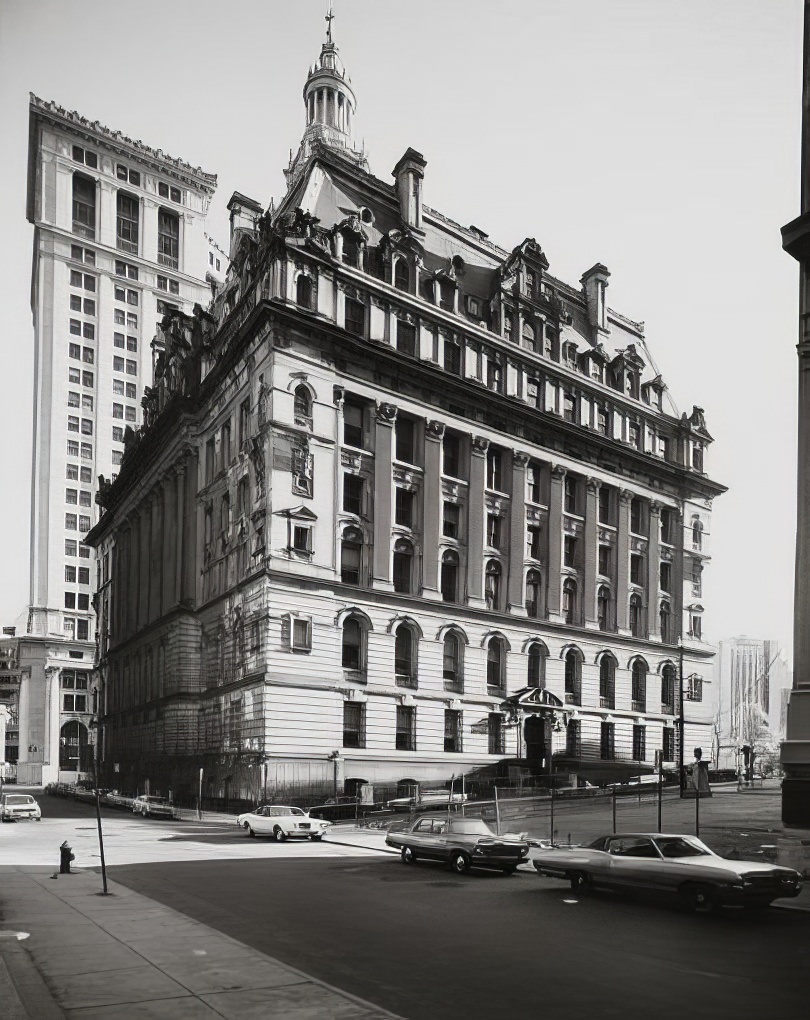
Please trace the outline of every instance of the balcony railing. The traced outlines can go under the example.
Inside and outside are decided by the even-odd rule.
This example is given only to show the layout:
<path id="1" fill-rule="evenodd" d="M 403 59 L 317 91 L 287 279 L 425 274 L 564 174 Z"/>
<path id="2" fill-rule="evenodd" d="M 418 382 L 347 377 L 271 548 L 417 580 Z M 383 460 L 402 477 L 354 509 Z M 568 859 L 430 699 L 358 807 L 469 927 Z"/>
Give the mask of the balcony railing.
<path id="1" fill-rule="evenodd" d="M 580 705 L 581 703 L 581 692 L 577 690 L 565 692 L 565 704 Z"/>
<path id="2" fill-rule="evenodd" d="M 600 708 L 615 709 L 615 700 L 612 695 L 608 696 L 604 696 L 600 695 Z"/>
<path id="3" fill-rule="evenodd" d="M 410 673 L 398 672 L 395 675 L 395 682 L 397 686 L 417 689 L 417 680 L 416 676 Z"/>
<path id="4" fill-rule="evenodd" d="M 646 712 L 646 703 L 641 700 L 632 700 L 632 711 L 641 712 Z"/>
<path id="5" fill-rule="evenodd" d="M 464 687 L 463 679 L 459 678 L 444 678 L 443 687 L 445 691 L 457 693 L 463 693 Z"/>
<path id="6" fill-rule="evenodd" d="M 661 713 L 668 715 L 675 715 L 674 704 L 672 703 L 662 702 L 661 707 Z"/>

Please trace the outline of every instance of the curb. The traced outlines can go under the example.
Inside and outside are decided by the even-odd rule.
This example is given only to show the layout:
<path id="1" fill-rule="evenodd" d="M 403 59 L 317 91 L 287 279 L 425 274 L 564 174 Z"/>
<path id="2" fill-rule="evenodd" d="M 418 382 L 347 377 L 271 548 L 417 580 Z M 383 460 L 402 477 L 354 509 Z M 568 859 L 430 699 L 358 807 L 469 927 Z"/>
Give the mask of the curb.
<path id="1" fill-rule="evenodd" d="M 28 1020 L 32 1018 L 39 1020 L 64 1020 L 65 1015 L 58 1005 L 23 944 L 15 939 L 4 938 L 0 940 L 0 1000 L 3 1004 L 3 1020 Z"/>

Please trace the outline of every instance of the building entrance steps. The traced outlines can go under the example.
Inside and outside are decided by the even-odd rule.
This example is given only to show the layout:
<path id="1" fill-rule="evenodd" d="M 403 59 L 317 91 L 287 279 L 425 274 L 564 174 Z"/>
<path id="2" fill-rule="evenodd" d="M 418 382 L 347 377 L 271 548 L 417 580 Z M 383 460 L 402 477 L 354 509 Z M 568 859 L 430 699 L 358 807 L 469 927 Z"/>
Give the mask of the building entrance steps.
<path id="1" fill-rule="evenodd" d="M 162 1017 L 178 1020 L 231 1016 L 299 1020 L 396 1020 L 394 1014 L 315 979 L 117 883 L 108 881 L 109 895 L 102 895 L 100 874 L 82 869 L 53 880 L 50 867 L 5 867 L 0 869 L 0 915 L 4 929 L 29 933 L 25 940 L 0 936 L 0 1000 L 4 1019 L 55 1020 L 59 1017 L 106 1018 Z"/>

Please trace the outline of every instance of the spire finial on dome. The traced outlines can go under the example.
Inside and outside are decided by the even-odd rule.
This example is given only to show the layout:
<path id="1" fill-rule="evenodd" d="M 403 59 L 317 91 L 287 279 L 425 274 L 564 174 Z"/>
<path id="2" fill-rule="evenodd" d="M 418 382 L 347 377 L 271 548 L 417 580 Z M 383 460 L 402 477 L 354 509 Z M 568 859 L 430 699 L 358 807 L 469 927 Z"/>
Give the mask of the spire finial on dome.
<path id="1" fill-rule="evenodd" d="M 327 24 L 327 43 L 332 44 L 332 21 L 335 16 L 332 7 L 332 0 L 329 0 L 327 14 L 325 17 Z"/>

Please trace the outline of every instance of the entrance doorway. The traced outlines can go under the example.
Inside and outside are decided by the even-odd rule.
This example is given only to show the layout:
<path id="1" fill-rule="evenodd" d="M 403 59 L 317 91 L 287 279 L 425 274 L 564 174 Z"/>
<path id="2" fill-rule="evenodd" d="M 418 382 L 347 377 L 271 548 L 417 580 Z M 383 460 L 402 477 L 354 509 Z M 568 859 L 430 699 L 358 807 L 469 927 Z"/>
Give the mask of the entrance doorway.
<path id="1" fill-rule="evenodd" d="M 546 722 L 543 716 L 536 714 L 527 715 L 524 726 L 525 756 L 532 766 L 539 768 L 543 765 L 546 757 Z"/>

